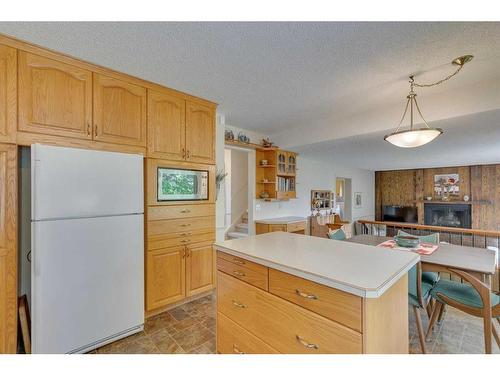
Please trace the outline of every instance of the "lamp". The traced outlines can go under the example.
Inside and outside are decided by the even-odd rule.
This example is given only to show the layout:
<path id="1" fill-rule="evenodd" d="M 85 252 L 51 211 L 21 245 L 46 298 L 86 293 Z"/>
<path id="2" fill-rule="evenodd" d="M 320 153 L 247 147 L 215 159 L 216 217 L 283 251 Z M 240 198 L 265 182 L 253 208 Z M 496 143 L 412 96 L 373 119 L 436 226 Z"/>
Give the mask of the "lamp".
<path id="1" fill-rule="evenodd" d="M 451 64 L 458 66 L 457 70 L 453 73 L 445 78 L 434 83 L 428 84 L 416 84 L 413 74 L 409 77 L 410 81 L 410 91 L 408 95 L 405 109 L 400 122 L 396 130 L 392 133 L 385 136 L 384 140 L 398 147 L 407 148 L 420 147 L 432 141 L 444 132 L 439 128 L 431 128 L 423 117 L 416 98 L 417 95 L 414 90 L 415 87 L 430 87 L 438 85 L 448 80 L 457 74 L 467 62 L 471 61 L 473 57 L 472 55 L 467 55 L 454 59 Z M 425 125 L 425 127 L 414 129 L 414 110 L 416 110 L 423 121 Z M 410 107 L 410 126 L 409 130 L 400 130 L 404 120 L 408 111 Z"/>

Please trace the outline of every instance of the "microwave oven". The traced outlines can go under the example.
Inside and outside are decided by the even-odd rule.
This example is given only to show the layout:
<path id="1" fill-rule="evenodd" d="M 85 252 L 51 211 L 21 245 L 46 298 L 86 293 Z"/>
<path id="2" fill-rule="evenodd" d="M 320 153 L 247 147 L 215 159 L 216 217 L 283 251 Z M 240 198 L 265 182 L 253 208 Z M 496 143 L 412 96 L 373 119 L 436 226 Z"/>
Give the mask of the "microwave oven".
<path id="1" fill-rule="evenodd" d="M 172 168 L 158 167 L 157 172 L 157 198 L 158 202 L 171 201 L 177 201 L 208 200 L 208 171 L 200 170 L 178 169 Z"/>

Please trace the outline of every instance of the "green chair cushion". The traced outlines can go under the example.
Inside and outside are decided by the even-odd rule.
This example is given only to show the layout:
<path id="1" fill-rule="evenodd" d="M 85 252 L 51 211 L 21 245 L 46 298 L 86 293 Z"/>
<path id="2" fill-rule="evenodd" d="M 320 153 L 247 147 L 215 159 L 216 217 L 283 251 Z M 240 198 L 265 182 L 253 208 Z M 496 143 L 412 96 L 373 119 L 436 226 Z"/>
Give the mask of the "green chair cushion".
<path id="1" fill-rule="evenodd" d="M 453 281 L 445 280 L 439 280 L 431 291 L 432 297 L 441 302 L 446 303 L 437 296 L 441 294 L 457 302 L 473 308 L 482 308 L 483 304 L 479 294 L 472 286 Z M 500 303 L 500 296 L 490 293 L 492 307 Z"/>
<path id="2" fill-rule="evenodd" d="M 423 272 L 422 275 L 422 281 L 430 284 L 433 285 L 439 280 L 439 274 L 435 272 Z"/>
<path id="3" fill-rule="evenodd" d="M 439 233 L 435 233 L 427 235 L 419 236 L 418 236 L 399 230 L 398 232 L 398 236 L 410 236 L 417 237 L 422 242 L 435 244 L 439 244 Z"/>
<path id="4" fill-rule="evenodd" d="M 433 287 L 433 284 L 422 281 L 422 297 L 424 300 L 427 299 Z M 408 294 L 408 300 L 410 304 L 414 306 L 421 307 L 419 303 L 417 293 L 415 292 L 410 291 Z"/>
<path id="5" fill-rule="evenodd" d="M 346 239 L 346 235 L 344 231 L 342 229 L 338 229 L 338 230 L 328 232 L 328 237 L 333 240 L 344 240 Z"/>

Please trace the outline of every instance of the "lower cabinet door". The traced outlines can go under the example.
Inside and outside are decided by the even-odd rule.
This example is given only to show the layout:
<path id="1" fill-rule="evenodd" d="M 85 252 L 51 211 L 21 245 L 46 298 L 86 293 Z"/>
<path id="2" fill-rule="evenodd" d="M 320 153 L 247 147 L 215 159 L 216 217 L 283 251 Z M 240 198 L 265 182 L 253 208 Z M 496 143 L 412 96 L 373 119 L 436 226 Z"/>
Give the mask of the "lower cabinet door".
<path id="1" fill-rule="evenodd" d="M 211 243 L 206 243 L 202 244 L 187 245 L 186 268 L 186 292 L 187 296 L 191 296 L 212 289 L 214 285 L 214 277 L 215 279 L 214 270 L 215 266 L 214 259 L 215 254 Z"/>
<path id="2" fill-rule="evenodd" d="M 162 307 L 185 298 L 186 293 L 185 274 L 185 246 L 174 247 L 150 251 L 147 253 L 146 276 L 146 310 L 148 311 Z"/>
<path id="3" fill-rule="evenodd" d="M 279 352 L 222 314 L 218 312 L 217 317 L 217 352 L 223 354 L 279 354 Z"/>

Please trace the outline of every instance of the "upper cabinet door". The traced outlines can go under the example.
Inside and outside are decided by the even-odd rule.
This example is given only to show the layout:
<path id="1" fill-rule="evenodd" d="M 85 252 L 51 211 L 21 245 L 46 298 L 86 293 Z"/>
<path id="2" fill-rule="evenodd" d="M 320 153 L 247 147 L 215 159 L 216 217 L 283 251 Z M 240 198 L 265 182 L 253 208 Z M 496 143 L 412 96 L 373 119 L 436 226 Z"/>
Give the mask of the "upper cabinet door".
<path id="1" fill-rule="evenodd" d="M 171 95 L 150 90 L 148 90 L 148 156 L 172 160 L 182 160 L 186 157 L 185 142 L 185 100 L 179 98 Z"/>
<path id="2" fill-rule="evenodd" d="M 17 109 L 17 80 L 16 57 L 16 49 L 2 45 L 0 45 L 0 142 L 14 142 L 16 137 Z"/>
<path id="3" fill-rule="evenodd" d="M 193 102 L 187 101 L 186 106 L 186 161 L 214 164 L 215 160 L 215 110 L 209 107 Z"/>
<path id="4" fill-rule="evenodd" d="M 146 147 L 146 122 L 147 90 L 143 87 L 120 80 L 96 73 L 94 75 L 94 140 L 98 141 L 121 144 L 140 146 Z"/>
<path id="5" fill-rule="evenodd" d="M 54 60 L 25 52 L 19 50 L 19 122 L 18 129 L 22 131 L 41 133 L 83 139 L 91 139 L 92 105 L 92 73 L 84 69 Z"/>

